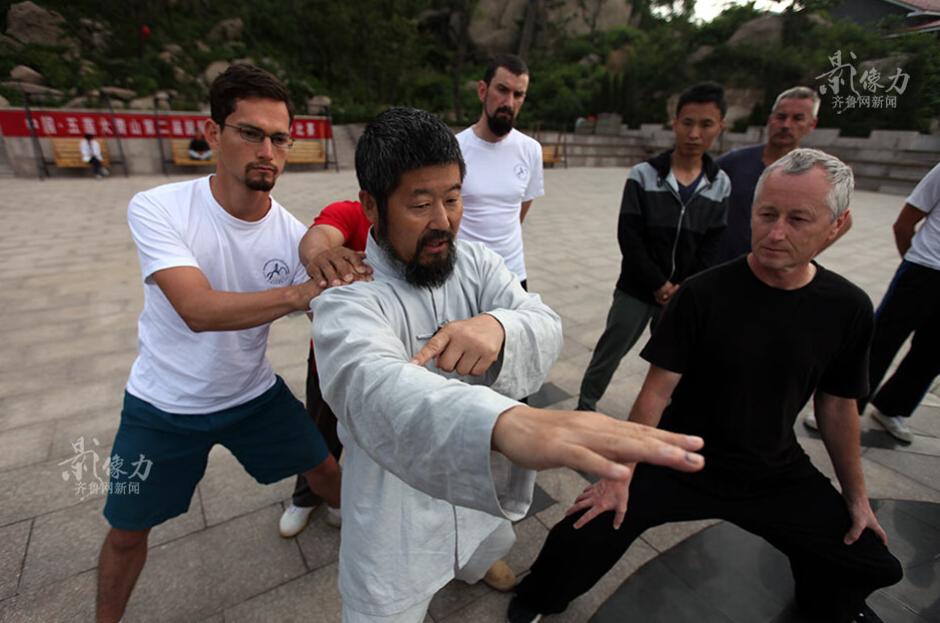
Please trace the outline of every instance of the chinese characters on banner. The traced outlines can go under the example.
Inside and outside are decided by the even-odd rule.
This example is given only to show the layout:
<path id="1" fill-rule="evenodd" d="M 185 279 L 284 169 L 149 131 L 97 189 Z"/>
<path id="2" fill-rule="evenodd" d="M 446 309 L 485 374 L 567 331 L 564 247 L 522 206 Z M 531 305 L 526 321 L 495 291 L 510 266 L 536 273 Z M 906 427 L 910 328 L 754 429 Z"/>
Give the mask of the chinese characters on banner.
<path id="1" fill-rule="evenodd" d="M 860 77 L 854 63 L 843 60 L 842 50 L 837 50 L 829 59 L 832 70 L 816 76 L 816 80 L 823 80 L 818 89 L 821 95 L 832 94 L 832 105 L 838 114 L 842 114 L 845 110 L 863 108 L 878 109 L 897 108 L 897 96 L 903 94 L 908 85 L 910 75 L 902 71 L 900 67 L 882 83 L 882 76 L 879 70 L 873 67 L 863 70 Z M 857 61 L 856 53 L 849 51 L 850 61 Z"/>
<path id="2" fill-rule="evenodd" d="M 151 113 L 115 113 L 113 117 L 107 112 L 50 110 L 32 110 L 33 125 L 39 137 L 62 138 L 72 137 L 79 138 L 86 134 L 93 134 L 104 138 L 118 136 L 129 139 L 158 137 L 176 139 L 192 138 L 208 119 L 208 115 L 168 114 L 155 116 Z M 324 117 L 299 116 L 294 119 L 292 133 L 295 139 L 326 139 L 332 137 L 332 128 L 328 119 Z M 9 137 L 25 137 L 30 135 L 28 121 L 24 110 L 0 110 L 0 133 Z"/>

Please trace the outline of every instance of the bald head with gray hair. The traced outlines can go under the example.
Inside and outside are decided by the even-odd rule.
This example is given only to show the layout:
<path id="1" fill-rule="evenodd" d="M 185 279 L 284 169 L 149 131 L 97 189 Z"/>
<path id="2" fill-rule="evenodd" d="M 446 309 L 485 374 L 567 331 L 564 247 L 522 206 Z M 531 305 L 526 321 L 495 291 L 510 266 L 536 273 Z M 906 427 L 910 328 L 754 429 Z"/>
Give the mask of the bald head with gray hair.
<path id="1" fill-rule="evenodd" d="M 820 107 L 821 99 L 815 90 L 805 86 L 795 86 L 780 93 L 775 100 L 772 110 L 776 110 L 781 101 L 787 99 L 808 99 L 812 101 L 812 115 L 814 119 L 818 118 L 818 114 Z"/>
<path id="2" fill-rule="evenodd" d="M 757 183 L 754 194 L 755 203 L 760 196 L 764 182 L 774 171 L 779 171 L 785 175 L 799 176 L 815 167 L 822 168 L 831 186 L 826 198 L 826 202 L 831 212 L 831 220 L 834 221 L 847 210 L 854 187 L 854 177 L 851 168 L 836 157 L 816 149 L 806 148 L 798 148 L 790 152 L 770 165 L 764 170 Z"/>

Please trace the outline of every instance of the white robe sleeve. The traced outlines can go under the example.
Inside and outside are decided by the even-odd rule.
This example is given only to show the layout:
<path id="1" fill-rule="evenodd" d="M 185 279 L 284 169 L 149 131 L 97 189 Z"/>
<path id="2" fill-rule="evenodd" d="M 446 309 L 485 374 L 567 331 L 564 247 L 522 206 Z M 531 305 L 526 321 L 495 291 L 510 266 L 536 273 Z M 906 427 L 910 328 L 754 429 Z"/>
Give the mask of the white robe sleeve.
<path id="1" fill-rule="evenodd" d="M 415 489 L 454 504 L 513 519 L 521 519 L 531 502 L 535 472 L 517 467 L 491 449 L 492 430 L 499 415 L 519 403 L 487 387 L 452 380 L 409 362 L 411 355 L 394 329 L 393 310 L 383 308 L 382 297 L 369 289 L 380 288 L 385 284 L 360 284 L 329 290 L 314 301 L 314 346 L 322 394 L 352 438 L 375 462 Z M 504 386 L 520 397 L 538 388 L 562 344 L 559 318 L 535 296 L 525 294 L 499 260 L 482 273 L 481 310 L 493 306 L 493 314 L 506 330 L 506 345 L 494 387 Z M 540 352 L 524 352 L 541 344 Z"/>
<path id="2" fill-rule="evenodd" d="M 498 255 L 482 247 L 477 247 L 482 287 L 480 308 L 496 318 L 503 326 L 505 333 L 504 347 L 499 361 L 487 373 L 486 384 L 501 394 L 520 399 L 538 391 L 563 348 L 562 324 L 558 315 L 541 301 L 539 295 L 526 292 Z"/>

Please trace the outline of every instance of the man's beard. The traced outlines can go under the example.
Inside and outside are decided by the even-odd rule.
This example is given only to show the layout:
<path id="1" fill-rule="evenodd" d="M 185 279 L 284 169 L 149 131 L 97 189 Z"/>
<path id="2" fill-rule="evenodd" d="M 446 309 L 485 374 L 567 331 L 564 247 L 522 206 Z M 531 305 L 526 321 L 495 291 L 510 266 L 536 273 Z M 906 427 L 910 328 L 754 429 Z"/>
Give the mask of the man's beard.
<path id="1" fill-rule="evenodd" d="M 502 137 L 509 133 L 513 128 L 514 117 L 512 109 L 508 107 L 501 107 L 494 111 L 494 115 L 486 114 L 487 124 L 490 131 L 497 136 Z M 508 116 L 501 115 L 500 113 L 507 113 Z"/>
<path id="2" fill-rule="evenodd" d="M 256 191 L 270 191 L 274 187 L 277 176 L 276 172 L 270 175 L 253 176 L 252 171 L 255 165 L 247 165 L 245 173 L 245 185 L 250 189 Z"/>
<path id="3" fill-rule="evenodd" d="M 405 278 L 408 283 L 417 287 L 423 287 L 434 288 L 443 285 L 452 273 L 457 258 L 457 250 L 454 244 L 454 236 L 447 230 L 433 230 L 423 235 L 417 243 L 414 255 L 410 261 L 405 262 L 392 246 L 386 235 L 385 226 L 377 229 L 376 238 L 381 247 L 402 266 Z M 419 259 L 424 247 L 443 241 L 448 241 L 447 253 L 427 264 L 420 264 Z"/>

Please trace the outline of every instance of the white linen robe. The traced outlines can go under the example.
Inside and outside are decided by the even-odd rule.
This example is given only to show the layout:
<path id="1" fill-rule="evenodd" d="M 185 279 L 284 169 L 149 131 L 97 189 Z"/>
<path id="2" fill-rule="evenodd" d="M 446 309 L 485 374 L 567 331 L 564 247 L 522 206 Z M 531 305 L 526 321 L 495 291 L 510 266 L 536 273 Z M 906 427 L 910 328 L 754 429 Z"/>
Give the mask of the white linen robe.
<path id="1" fill-rule="evenodd" d="M 374 272 L 374 282 L 329 289 L 312 302 L 314 351 L 323 396 L 339 419 L 339 435 L 345 446 L 339 583 L 344 602 L 357 611 L 374 615 L 393 615 L 427 599 L 447 583 L 478 547 L 502 522 L 523 518 L 531 502 L 536 472 L 517 467 L 491 449 L 492 429 L 499 414 L 520 403 L 514 400 L 538 391 L 562 347 L 561 319 L 534 294 L 527 294 L 499 256 L 478 243 L 456 241 L 457 259 L 453 273 L 440 288 L 418 288 L 404 281 L 401 264 L 387 255 L 369 234 L 366 253 Z M 471 318 L 485 312 L 495 317 L 506 330 L 501 358 L 480 378 L 437 371 L 432 360 L 424 368 L 408 362 L 444 322 Z"/>

